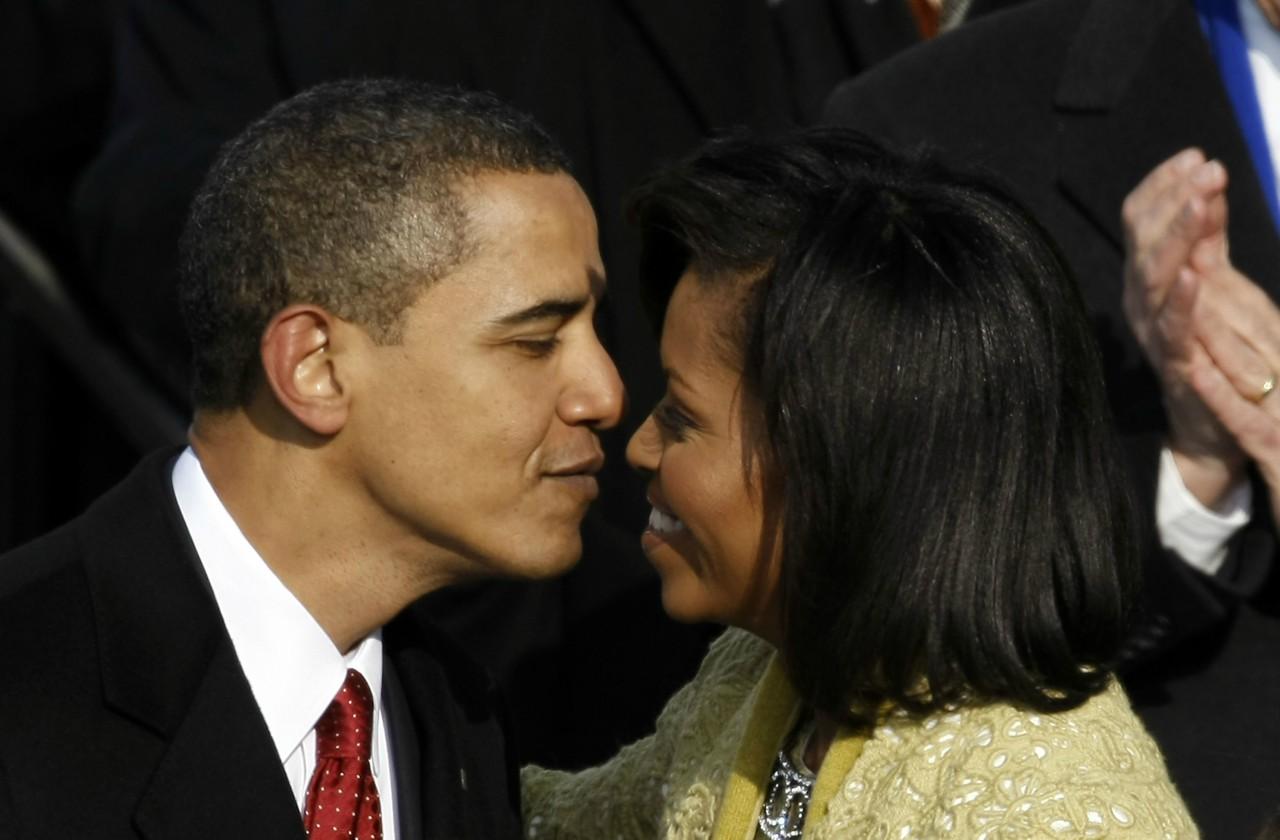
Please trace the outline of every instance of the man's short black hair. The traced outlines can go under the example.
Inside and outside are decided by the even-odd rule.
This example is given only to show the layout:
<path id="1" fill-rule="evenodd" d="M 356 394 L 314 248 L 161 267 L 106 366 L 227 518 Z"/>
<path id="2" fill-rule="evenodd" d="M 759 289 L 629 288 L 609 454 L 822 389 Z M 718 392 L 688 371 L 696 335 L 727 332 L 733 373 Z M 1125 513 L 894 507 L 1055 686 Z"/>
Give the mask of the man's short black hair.
<path id="1" fill-rule="evenodd" d="M 465 210 L 457 188 L 462 179 L 487 172 L 557 172 L 569 169 L 564 153 L 531 118 L 488 95 L 404 80 L 352 80 L 319 85 L 278 105 L 224 147 L 195 198 L 181 244 L 181 307 L 193 345 L 194 403 L 200 408 L 225 409 L 246 403 L 260 379 L 258 342 L 270 317 L 292 303 L 313 303 L 366 328 L 379 342 L 397 341 L 401 315 L 428 284 L 456 267 L 470 253 Z"/>
<path id="2" fill-rule="evenodd" d="M 853 722 L 868 722 L 886 700 L 921 714 L 959 703 L 1005 700 L 1047 711 L 1075 706 L 1106 685 L 1137 574 L 1129 497 L 1103 391 L 1100 360 L 1076 285 L 1044 230 L 1015 202 L 986 182 L 888 151 L 852 132 L 825 129 L 800 132 L 775 141 L 725 138 L 643 187 L 637 207 L 646 247 L 644 280 L 660 308 L 684 269 L 695 268 L 698 282 L 732 287 L 744 303 L 738 324 L 718 327 L 743 375 L 743 424 L 781 509 L 783 659 L 800 693 L 815 707 Z"/>

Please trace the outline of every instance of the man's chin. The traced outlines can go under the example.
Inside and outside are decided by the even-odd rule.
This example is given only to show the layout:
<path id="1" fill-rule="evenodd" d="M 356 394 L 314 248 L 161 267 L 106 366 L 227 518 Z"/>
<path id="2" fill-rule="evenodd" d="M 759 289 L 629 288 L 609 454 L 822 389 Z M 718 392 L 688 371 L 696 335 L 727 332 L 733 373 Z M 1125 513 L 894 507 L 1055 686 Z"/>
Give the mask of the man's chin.
<path id="1" fill-rule="evenodd" d="M 544 551 L 532 552 L 511 565 L 516 577 L 531 580 L 543 580 L 558 577 L 570 571 L 581 559 L 583 549 L 580 535 L 575 531 L 572 537 L 554 544 L 549 544 Z"/>

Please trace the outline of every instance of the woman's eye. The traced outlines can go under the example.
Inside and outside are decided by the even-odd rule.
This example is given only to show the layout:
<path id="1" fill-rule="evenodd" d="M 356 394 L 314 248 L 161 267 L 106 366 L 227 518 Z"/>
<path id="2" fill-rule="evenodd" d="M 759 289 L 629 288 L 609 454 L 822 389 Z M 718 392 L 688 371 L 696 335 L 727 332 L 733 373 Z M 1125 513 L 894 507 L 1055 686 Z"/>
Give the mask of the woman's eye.
<path id="1" fill-rule="evenodd" d="M 680 409 L 666 403 L 661 403 L 655 408 L 653 415 L 656 423 L 663 434 L 671 439 L 678 441 L 684 440 L 688 431 L 694 427 L 693 421 Z"/>

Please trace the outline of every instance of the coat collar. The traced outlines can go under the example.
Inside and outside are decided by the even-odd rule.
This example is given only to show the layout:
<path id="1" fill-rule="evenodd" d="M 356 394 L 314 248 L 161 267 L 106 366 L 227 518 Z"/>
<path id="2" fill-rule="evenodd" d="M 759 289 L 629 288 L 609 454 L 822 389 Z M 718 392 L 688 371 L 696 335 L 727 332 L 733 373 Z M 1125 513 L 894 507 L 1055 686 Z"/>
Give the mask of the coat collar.
<path id="1" fill-rule="evenodd" d="M 84 532 L 96 536 L 95 543 L 83 547 L 98 637 L 105 699 L 111 708 L 165 737 L 174 734 L 201 683 L 222 634 L 221 622 L 173 498 L 169 476 L 175 449 L 147 457 L 121 485 L 106 496 L 89 512 Z"/>
<path id="2" fill-rule="evenodd" d="M 149 840 L 210 837 L 271 838 L 302 837 L 302 825 L 269 735 L 204 581 L 171 492 L 169 477 L 174 450 L 149 456 L 124 483 L 94 507 L 88 532 L 100 536 L 94 544 L 84 546 L 86 570 L 97 629 L 104 700 L 108 708 L 152 731 L 167 745 L 134 815 L 138 826 Z"/>
<path id="3" fill-rule="evenodd" d="M 135 812 L 136 825 L 147 840 L 177 840 L 199 836 L 248 840 L 303 840 L 304 830 L 293 797 L 267 731 L 228 640 L 218 644 L 191 703 L 187 706 L 150 783 Z"/>
<path id="4" fill-rule="evenodd" d="M 1116 106 L 1141 68 L 1168 18 L 1180 0 L 1127 0 L 1127 2 L 1093 2 L 1086 11 L 1070 47 L 1054 99 L 1055 106 L 1063 110 L 1106 111 Z"/>

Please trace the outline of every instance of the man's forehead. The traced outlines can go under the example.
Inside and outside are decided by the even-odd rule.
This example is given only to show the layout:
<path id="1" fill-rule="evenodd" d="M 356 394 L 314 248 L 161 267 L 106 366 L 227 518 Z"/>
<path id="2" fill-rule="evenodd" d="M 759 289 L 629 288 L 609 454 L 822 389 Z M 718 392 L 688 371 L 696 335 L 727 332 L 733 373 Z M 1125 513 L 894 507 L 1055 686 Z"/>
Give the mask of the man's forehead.
<path id="1" fill-rule="evenodd" d="M 507 259 L 525 263 L 554 260 L 561 263 L 576 261 L 592 274 L 592 281 L 603 280 L 604 268 L 599 254 L 597 224 L 591 205 L 578 184 L 566 173 L 490 173 L 472 178 L 462 193 L 467 215 L 466 230 L 471 256 Z"/>
<path id="2" fill-rule="evenodd" d="M 582 265 L 578 273 L 557 275 L 534 274 L 517 271 L 513 273 L 486 273 L 472 277 L 470 291 L 480 298 L 488 311 L 485 320 L 496 327 L 511 327 L 540 320 L 566 319 L 595 304 L 604 295 L 605 283 L 603 275 Z"/>
<path id="3" fill-rule="evenodd" d="M 594 215 L 588 201 L 574 180 L 564 173 L 489 173 L 471 178 L 458 188 L 467 208 L 467 254 L 456 269 L 433 283 L 435 302 L 448 308 L 467 307 L 478 320 L 499 327 L 543 318 L 566 317 L 604 295 L 606 280 L 598 248 Z"/>
<path id="4" fill-rule="evenodd" d="M 455 186 L 471 221 L 475 226 L 490 227 L 499 232 L 514 228 L 560 223 L 584 225 L 594 229 L 596 222 L 591 205 L 580 185 L 566 172 L 489 172 L 476 173 L 460 180 Z"/>

